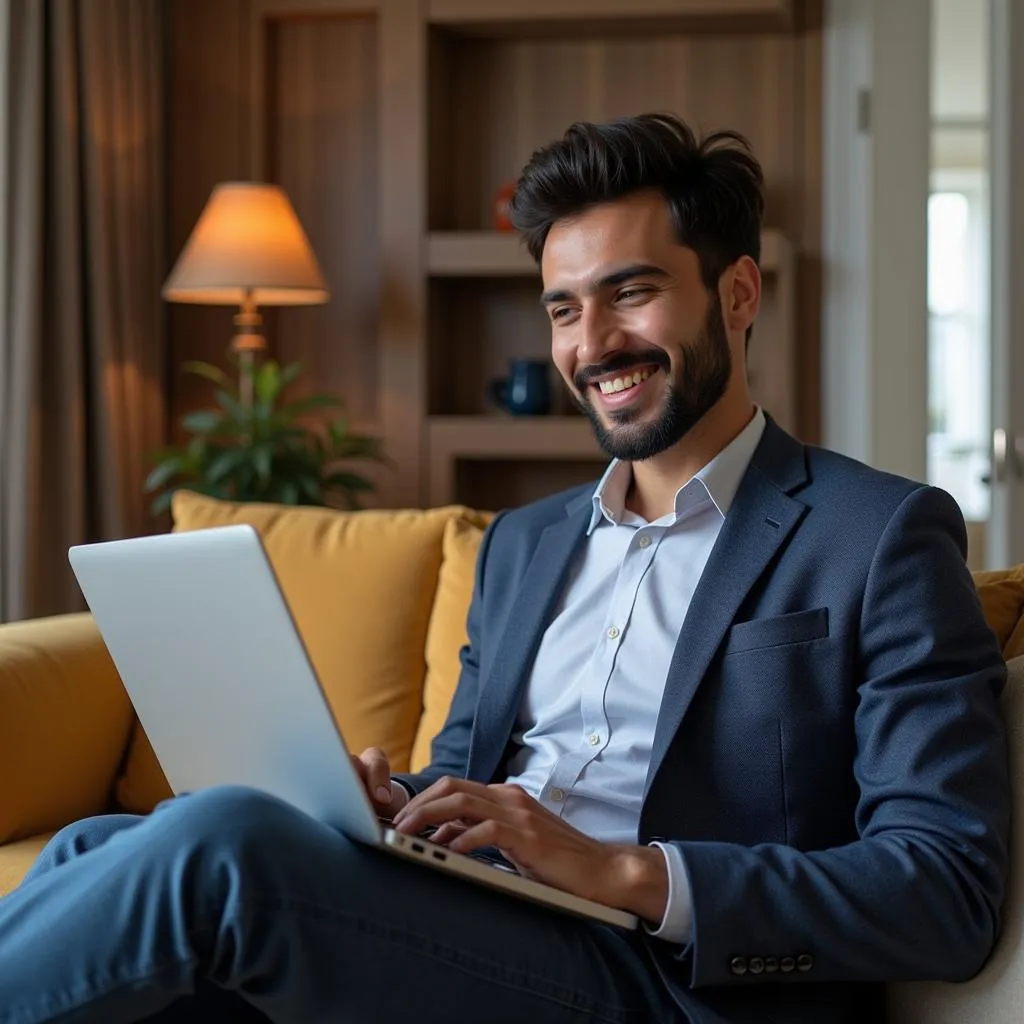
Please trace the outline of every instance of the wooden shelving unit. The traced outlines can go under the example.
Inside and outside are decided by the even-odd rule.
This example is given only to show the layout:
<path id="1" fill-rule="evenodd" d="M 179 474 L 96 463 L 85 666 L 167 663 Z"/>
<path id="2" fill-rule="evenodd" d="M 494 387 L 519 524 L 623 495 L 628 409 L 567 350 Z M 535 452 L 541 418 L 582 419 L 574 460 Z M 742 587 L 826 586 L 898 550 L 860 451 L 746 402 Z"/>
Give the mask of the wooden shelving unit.
<path id="1" fill-rule="evenodd" d="M 516 178 L 532 153 L 578 120 L 601 121 L 652 110 L 673 110 L 701 131 L 732 128 L 749 138 L 766 174 L 768 227 L 763 236 L 763 303 L 748 353 L 754 396 L 786 427 L 817 423 L 819 369 L 822 0 L 264 0 L 211 4 L 204 0 L 176 0 L 172 7 L 173 56 L 171 219 L 174 248 L 183 243 L 215 182 L 240 178 L 271 180 L 287 188 L 324 270 L 333 299 L 327 306 L 267 313 L 267 335 L 275 357 L 305 363 L 304 387 L 341 394 L 354 424 L 380 437 L 397 468 L 375 474 L 377 504 L 396 507 L 460 501 L 496 509 L 596 476 L 604 462 L 585 419 L 562 398 L 546 418 L 518 420 L 492 405 L 489 386 L 515 357 L 550 361 L 550 328 L 540 302 L 538 269 L 515 233 L 495 231 L 495 198 Z M 217 310 L 173 309 L 173 359 L 221 360 L 231 324 Z M 183 389 L 171 398 L 176 417 L 193 405 Z M 552 368 L 553 392 L 562 397 L 565 389 Z"/>
<path id="2" fill-rule="evenodd" d="M 517 234 L 510 232 L 482 230 L 478 231 L 432 231 L 427 235 L 427 271 L 433 277 L 535 277 L 538 273 L 538 267 Z M 785 271 L 788 267 L 790 246 L 782 232 L 777 229 L 766 229 L 762 236 L 761 272 L 766 275 Z"/>
<path id="3" fill-rule="evenodd" d="M 537 276 L 538 267 L 516 233 L 493 231 L 462 231 L 458 232 L 431 232 L 427 238 L 427 268 L 430 275 L 436 277 L 520 276 Z"/>

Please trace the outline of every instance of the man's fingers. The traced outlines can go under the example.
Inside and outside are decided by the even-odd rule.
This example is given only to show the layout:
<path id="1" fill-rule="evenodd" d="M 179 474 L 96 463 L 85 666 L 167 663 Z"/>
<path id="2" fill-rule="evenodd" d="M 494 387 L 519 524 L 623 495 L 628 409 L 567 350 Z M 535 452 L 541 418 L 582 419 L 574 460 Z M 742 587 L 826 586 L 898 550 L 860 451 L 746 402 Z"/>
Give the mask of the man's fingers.
<path id="1" fill-rule="evenodd" d="M 467 827 L 463 822 L 447 822 L 438 827 L 436 832 L 430 836 L 430 841 L 440 845 L 446 845 L 454 839 L 466 831 Z"/>
<path id="2" fill-rule="evenodd" d="M 364 751 L 359 758 L 366 771 L 363 780 L 367 791 L 374 801 L 381 804 L 388 804 L 392 797 L 392 787 L 390 779 L 390 765 L 386 754 L 380 748 L 372 747 Z"/>

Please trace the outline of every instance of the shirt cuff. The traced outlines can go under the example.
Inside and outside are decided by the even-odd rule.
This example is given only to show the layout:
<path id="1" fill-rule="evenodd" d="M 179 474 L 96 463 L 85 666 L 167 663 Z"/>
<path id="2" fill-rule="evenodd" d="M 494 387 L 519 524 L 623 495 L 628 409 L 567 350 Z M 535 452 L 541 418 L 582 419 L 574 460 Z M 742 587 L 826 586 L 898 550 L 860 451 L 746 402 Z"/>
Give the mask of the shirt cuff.
<path id="1" fill-rule="evenodd" d="M 665 859 L 668 875 L 668 898 L 665 912 L 659 927 L 655 930 L 645 923 L 644 927 L 652 936 L 668 942 L 684 945 L 692 942 L 692 891 L 682 855 L 678 848 L 670 844 L 659 842 L 653 842 L 648 845 L 659 847 Z"/>

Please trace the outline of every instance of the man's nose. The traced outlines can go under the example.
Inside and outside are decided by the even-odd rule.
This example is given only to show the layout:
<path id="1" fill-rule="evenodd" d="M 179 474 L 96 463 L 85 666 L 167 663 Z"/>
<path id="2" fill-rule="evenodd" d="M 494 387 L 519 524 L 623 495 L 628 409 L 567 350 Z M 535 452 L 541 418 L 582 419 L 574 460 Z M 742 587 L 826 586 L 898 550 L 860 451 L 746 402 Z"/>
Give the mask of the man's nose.
<path id="1" fill-rule="evenodd" d="M 581 316 L 579 343 L 577 347 L 577 361 L 585 365 L 596 365 L 601 363 L 624 347 L 627 339 L 625 334 L 612 318 L 607 317 L 598 309 L 584 309 Z"/>

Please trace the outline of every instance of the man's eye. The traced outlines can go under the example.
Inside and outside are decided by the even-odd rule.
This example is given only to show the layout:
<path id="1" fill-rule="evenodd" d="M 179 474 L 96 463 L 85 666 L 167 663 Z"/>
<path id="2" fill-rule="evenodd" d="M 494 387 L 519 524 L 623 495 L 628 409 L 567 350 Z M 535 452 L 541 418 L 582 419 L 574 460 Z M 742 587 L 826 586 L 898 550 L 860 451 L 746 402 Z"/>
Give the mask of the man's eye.
<path id="1" fill-rule="evenodd" d="M 552 321 L 562 319 L 571 314 L 572 310 L 568 307 L 559 307 L 552 310 L 550 314 Z"/>
<path id="2" fill-rule="evenodd" d="M 621 290 L 618 294 L 619 299 L 627 299 L 638 297 L 648 293 L 650 289 L 642 287 L 634 287 Z"/>

